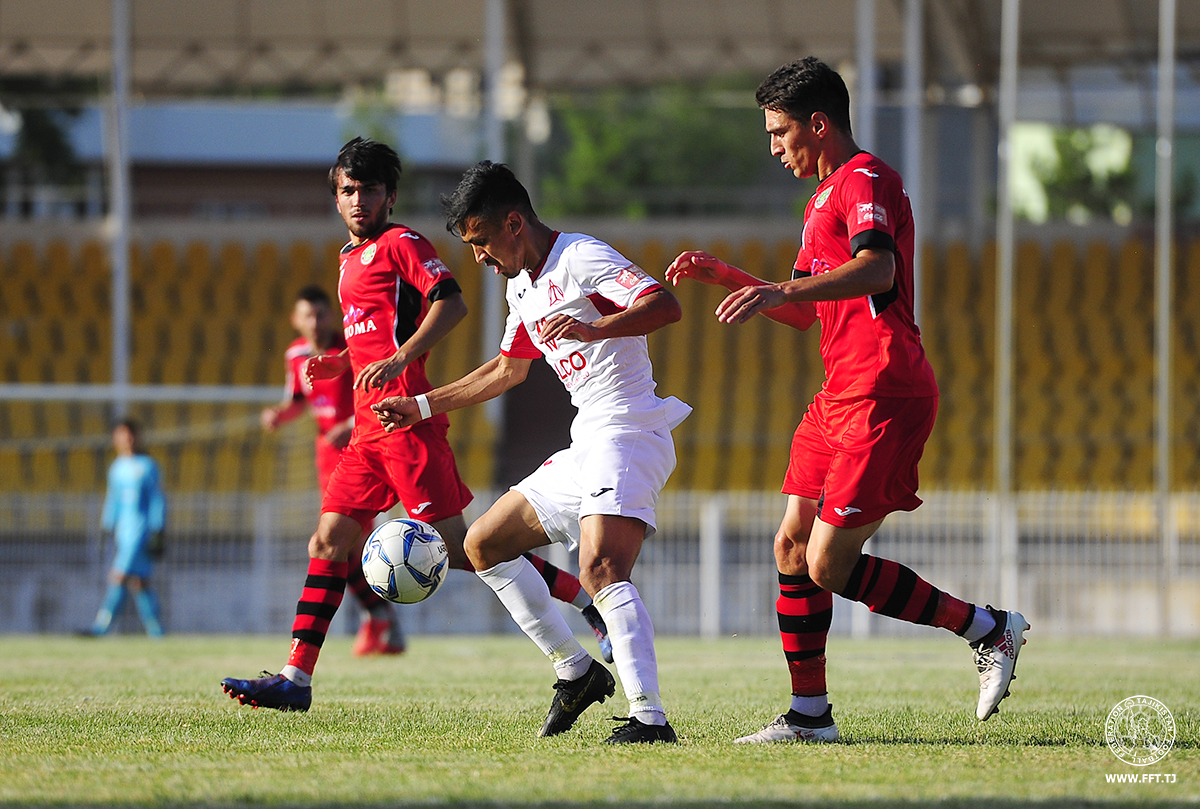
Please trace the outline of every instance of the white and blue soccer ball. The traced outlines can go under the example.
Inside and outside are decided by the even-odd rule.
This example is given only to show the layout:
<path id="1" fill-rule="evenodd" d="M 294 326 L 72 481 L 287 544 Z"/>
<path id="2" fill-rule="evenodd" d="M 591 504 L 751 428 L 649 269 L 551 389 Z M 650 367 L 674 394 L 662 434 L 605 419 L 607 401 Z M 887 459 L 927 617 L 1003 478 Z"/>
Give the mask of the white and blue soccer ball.
<path id="1" fill-rule="evenodd" d="M 418 520 L 402 518 L 388 521 L 375 529 L 366 540 L 363 551 L 362 564 L 364 578 L 374 592 L 383 598 L 396 603 L 411 604 L 425 600 L 438 590 L 444 581 L 449 567 L 445 541 L 431 525 Z"/>

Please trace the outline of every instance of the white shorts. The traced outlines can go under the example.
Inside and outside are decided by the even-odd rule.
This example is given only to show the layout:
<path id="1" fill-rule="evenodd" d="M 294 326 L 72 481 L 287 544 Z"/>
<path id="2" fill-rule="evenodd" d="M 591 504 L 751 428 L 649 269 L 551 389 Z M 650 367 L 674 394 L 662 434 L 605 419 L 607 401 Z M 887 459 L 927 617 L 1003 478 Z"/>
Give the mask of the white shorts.
<path id="1" fill-rule="evenodd" d="M 647 525 L 646 539 L 656 533 L 655 508 L 659 494 L 676 465 L 676 454 L 670 430 L 664 429 L 658 431 L 598 433 L 555 454 L 529 476 L 511 488 L 524 496 L 534 509 L 549 541 L 562 543 L 572 550 L 578 546 L 580 538 L 580 519 L 590 515 L 613 515 L 639 519 Z"/>

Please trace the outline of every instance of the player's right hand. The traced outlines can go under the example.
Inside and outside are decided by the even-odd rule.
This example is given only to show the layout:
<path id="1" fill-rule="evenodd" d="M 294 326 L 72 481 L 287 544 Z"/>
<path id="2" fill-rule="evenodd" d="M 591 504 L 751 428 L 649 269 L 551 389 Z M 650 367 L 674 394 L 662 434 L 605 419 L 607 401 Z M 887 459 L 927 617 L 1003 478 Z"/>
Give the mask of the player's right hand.
<path id="1" fill-rule="evenodd" d="M 385 397 L 379 402 L 371 405 L 371 409 L 375 412 L 386 432 L 390 433 L 399 428 L 410 426 L 422 420 L 420 410 L 415 399 L 411 397 L 401 396 Z"/>
<path id="2" fill-rule="evenodd" d="M 690 278 L 705 283 L 719 285 L 728 264 L 703 251 L 686 251 L 677 256 L 668 267 L 665 274 L 666 280 L 677 286 L 681 278 Z"/>
<path id="3" fill-rule="evenodd" d="M 260 423 L 263 429 L 269 432 L 275 430 L 278 425 L 279 409 L 275 407 L 268 407 L 263 409 L 260 415 Z"/>
<path id="4" fill-rule="evenodd" d="M 349 359 L 343 354 L 316 355 L 310 358 L 304 363 L 303 371 L 306 381 L 311 385 L 316 380 L 333 378 L 347 370 L 350 366 Z"/>

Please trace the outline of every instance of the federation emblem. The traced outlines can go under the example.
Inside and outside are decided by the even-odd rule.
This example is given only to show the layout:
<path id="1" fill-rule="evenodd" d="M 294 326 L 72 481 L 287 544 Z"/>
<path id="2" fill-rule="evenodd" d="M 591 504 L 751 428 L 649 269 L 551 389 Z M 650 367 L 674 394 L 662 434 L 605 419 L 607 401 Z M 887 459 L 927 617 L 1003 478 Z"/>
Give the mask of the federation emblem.
<path id="1" fill-rule="evenodd" d="M 1127 698 L 1116 705 L 1110 713 L 1105 724 L 1105 739 L 1112 753 L 1122 761 L 1133 766 L 1146 766 L 1158 762 L 1169 753 L 1175 743 L 1176 727 L 1172 714 L 1162 702 L 1144 695 L 1138 695 Z"/>
<path id="2" fill-rule="evenodd" d="M 364 249 L 360 257 L 360 260 L 363 265 L 367 265 L 371 263 L 377 252 L 377 245 L 373 243 Z"/>
<path id="3" fill-rule="evenodd" d="M 817 197 L 815 203 L 815 208 L 821 208 L 825 203 L 829 197 L 834 187 L 830 186 L 820 193 Z"/>

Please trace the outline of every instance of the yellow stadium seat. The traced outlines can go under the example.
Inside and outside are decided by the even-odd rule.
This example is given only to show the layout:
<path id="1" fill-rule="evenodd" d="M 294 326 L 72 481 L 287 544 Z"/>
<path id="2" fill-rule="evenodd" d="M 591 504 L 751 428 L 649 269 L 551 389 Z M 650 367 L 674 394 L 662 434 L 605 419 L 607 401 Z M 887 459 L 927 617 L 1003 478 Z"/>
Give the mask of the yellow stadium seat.
<path id="1" fill-rule="evenodd" d="M 208 489 L 210 478 L 210 454 L 208 444 L 194 443 L 186 443 L 180 448 L 178 458 L 178 477 L 175 485 L 180 491 L 189 492 L 204 491 Z"/>
<path id="2" fill-rule="evenodd" d="M 277 445 L 273 440 L 259 440 L 254 445 L 253 452 L 249 462 L 250 469 L 249 484 L 250 489 L 258 493 L 266 493 L 274 491 L 276 484 Z"/>
<path id="3" fill-rule="evenodd" d="M 98 453 L 96 449 L 84 448 L 77 448 L 68 452 L 66 460 L 66 476 L 63 484 L 65 489 L 69 491 L 88 492 L 96 491 L 103 488 L 105 479 L 102 453 Z"/>
<path id="4" fill-rule="evenodd" d="M 40 449 L 30 453 L 31 465 L 30 489 L 41 492 L 55 491 L 61 489 L 62 479 L 60 457 L 59 450 Z"/>
<path id="5" fill-rule="evenodd" d="M 33 438 L 41 433 L 38 424 L 41 419 L 37 402 L 16 400 L 7 402 L 0 402 L 0 410 L 4 415 L 4 434 L 6 438 L 23 439 Z"/>
<path id="6" fill-rule="evenodd" d="M 0 492 L 17 492 L 25 490 L 28 485 L 27 471 L 28 467 L 27 458 L 17 450 L 0 448 L 0 470 L 3 470 L 3 474 L 0 478 Z M 13 524 L 8 514 L 0 514 L 0 518 L 4 518 L 9 520 L 8 524 Z"/>

